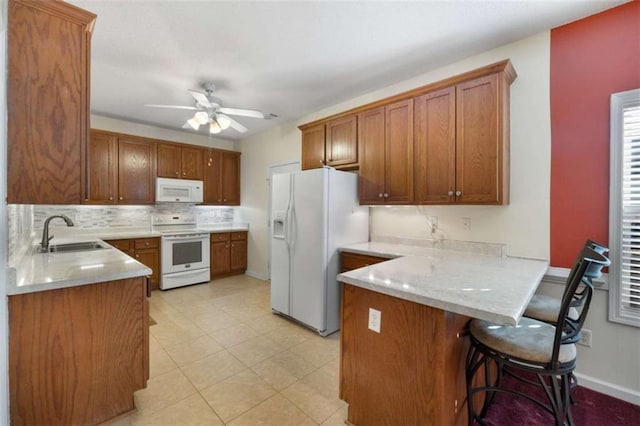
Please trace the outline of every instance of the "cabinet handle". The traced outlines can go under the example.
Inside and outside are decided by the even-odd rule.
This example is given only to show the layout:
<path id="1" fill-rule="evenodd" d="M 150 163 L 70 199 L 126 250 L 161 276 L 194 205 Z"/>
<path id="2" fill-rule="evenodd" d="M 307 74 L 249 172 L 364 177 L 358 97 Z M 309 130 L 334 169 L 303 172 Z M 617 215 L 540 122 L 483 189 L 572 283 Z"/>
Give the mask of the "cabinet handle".
<path id="1" fill-rule="evenodd" d="M 379 193 L 378 196 L 379 198 L 383 198 L 383 194 L 381 193 Z"/>
<path id="2" fill-rule="evenodd" d="M 389 194 L 388 193 L 384 193 L 384 198 L 388 198 L 389 196 Z"/>
<path id="3" fill-rule="evenodd" d="M 109 200 L 112 201 L 113 199 L 113 197 L 109 197 Z"/>
<path id="4" fill-rule="evenodd" d="M 137 254 L 134 256 L 137 258 L 139 258 L 139 255 Z"/>
<path id="5" fill-rule="evenodd" d="M 455 195 L 454 194 L 454 191 L 448 191 L 448 195 L 451 196 Z"/>
<path id="6" fill-rule="evenodd" d="M 458 197 L 462 195 L 462 192 L 460 191 L 456 191 L 456 196 L 458 196 Z"/>
<path id="7" fill-rule="evenodd" d="M 221 199 L 216 200 L 219 202 L 221 202 Z"/>
<path id="8" fill-rule="evenodd" d="M 177 171 L 174 173 L 177 175 L 179 175 L 179 172 Z"/>
<path id="9" fill-rule="evenodd" d="M 223 202 L 226 202 L 227 200 L 228 199 L 223 199 Z"/>
<path id="10" fill-rule="evenodd" d="M 119 200 L 123 200 L 123 197 L 119 197 Z"/>
<path id="11" fill-rule="evenodd" d="M 186 172 L 183 172 L 183 176 L 186 176 Z"/>
<path id="12" fill-rule="evenodd" d="M 145 245 L 148 246 L 149 246 L 149 242 L 145 242 Z"/>

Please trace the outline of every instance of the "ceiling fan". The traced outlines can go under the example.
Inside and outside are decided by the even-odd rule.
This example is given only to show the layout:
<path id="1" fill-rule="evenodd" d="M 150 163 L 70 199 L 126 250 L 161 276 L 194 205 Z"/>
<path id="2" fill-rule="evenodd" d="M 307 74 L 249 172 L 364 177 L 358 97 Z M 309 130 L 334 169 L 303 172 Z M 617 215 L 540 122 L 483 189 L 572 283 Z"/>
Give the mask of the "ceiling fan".
<path id="1" fill-rule="evenodd" d="M 246 127 L 229 116 L 230 115 L 263 119 L 269 119 L 277 116 L 273 114 L 266 116 L 261 111 L 255 110 L 223 107 L 220 99 L 212 95 L 216 86 L 212 83 L 205 83 L 201 86 L 205 89 L 205 93 L 198 91 L 189 89 L 188 92 L 194 97 L 196 102 L 195 106 L 164 105 L 150 104 L 144 105 L 147 107 L 183 109 L 196 111 L 193 117 L 188 120 L 182 127 L 188 129 L 198 130 L 201 125 L 209 125 L 209 133 L 216 134 L 231 127 L 237 131 L 243 133 L 249 131 Z"/>

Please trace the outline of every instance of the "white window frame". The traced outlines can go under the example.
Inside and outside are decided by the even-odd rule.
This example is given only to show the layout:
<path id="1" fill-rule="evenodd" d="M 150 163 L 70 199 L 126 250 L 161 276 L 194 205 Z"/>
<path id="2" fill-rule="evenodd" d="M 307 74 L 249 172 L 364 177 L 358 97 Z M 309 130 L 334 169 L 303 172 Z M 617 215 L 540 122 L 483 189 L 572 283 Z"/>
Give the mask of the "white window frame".
<path id="1" fill-rule="evenodd" d="M 610 196 L 609 225 L 609 239 L 610 257 L 612 262 L 609 268 L 609 321 L 640 327 L 640 308 L 631 308 L 623 305 L 623 299 L 621 279 L 622 275 L 622 257 L 623 171 L 624 144 L 623 139 L 623 113 L 626 108 L 633 107 L 640 107 L 640 89 L 611 94 L 610 141 Z"/>

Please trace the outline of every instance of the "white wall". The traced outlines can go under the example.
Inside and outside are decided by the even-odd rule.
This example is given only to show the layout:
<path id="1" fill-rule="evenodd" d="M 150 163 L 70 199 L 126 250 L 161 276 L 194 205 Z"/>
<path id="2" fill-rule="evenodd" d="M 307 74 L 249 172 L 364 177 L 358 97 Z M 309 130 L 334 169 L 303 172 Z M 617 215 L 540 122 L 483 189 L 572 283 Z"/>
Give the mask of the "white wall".
<path id="1" fill-rule="evenodd" d="M 91 128 L 116 132 L 183 143 L 205 146 L 211 148 L 217 148 L 234 150 L 234 142 L 194 133 L 177 131 L 152 126 L 91 114 Z"/>
<path id="2" fill-rule="evenodd" d="M 242 220 L 251 223 L 248 265 L 250 273 L 260 277 L 267 277 L 268 269 L 268 211 L 267 170 L 269 165 L 282 162 L 299 161 L 301 137 L 297 125 L 308 122 L 496 62 L 510 57 L 518 76 L 511 88 L 511 201 L 509 206 L 466 206 L 426 207 L 427 214 L 438 216 L 440 227 L 450 239 L 486 242 L 507 243 L 509 255 L 543 258 L 549 258 L 550 123 L 549 116 L 549 32 L 540 34 L 490 51 L 311 114 L 298 120 L 243 140 L 238 144 L 242 153 L 242 202 L 239 211 Z M 417 213 L 416 207 L 386 208 L 372 208 L 372 235 L 389 235 L 416 238 L 426 238 L 427 234 L 424 218 Z M 471 217 L 471 231 L 463 231 L 458 224 L 460 217 Z"/>

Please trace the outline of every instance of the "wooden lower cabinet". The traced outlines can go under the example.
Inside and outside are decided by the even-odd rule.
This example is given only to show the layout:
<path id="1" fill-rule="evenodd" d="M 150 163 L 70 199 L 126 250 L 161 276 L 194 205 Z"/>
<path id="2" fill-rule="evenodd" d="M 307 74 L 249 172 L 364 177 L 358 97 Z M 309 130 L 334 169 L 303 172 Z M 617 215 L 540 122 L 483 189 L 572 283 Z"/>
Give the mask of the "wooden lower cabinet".
<path id="1" fill-rule="evenodd" d="M 149 335 L 147 281 L 144 277 L 134 278 L 19 295 L 9 296 L 9 365 L 10 415 L 12 424 L 53 425 L 91 425 L 98 424 L 135 409 L 133 393 L 145 387 L 149 376 Z"/>
<path id="2" fill-rule="evenodd" d="M 244 273 L 247 267 L 247 239 L 248 233 L 244 231 L 236 232 L 212 233 L 210 238 L 210 259 L 211 279 Z"/>
<path id="3" fill-rule="evenodd" d="M 466 331 L 469 318 L 439 309 L 393 297 L 344 283 L 342 303 L 340 387 L 340 398 L 349 404 L 348 423 L 355 425 L 463 425 L 467 423 L 464 363 L 469 344 Z M 369 308 L 381 311 L 381 323 L 380 334 L 368 329 Z"/>
<path id="4" fill-rule="evenodd" d="M 158 289 L 161 274 L 160 253 L 160 240 L 157 236 L 150 238 L 127 239 L 111 240 L 104 240 L 108 243 L 121 251 L 134 258 L 152 270 L 152 274 L 149 278 L 149 283 L 152 290 Z"/>
<path id="5" fill-rule="evenodd" d="M 346 252 L 341 252 L 341 273 L 357 269 L 386 261 L 391 259 L 374 256 L 354 253 Z"/>

